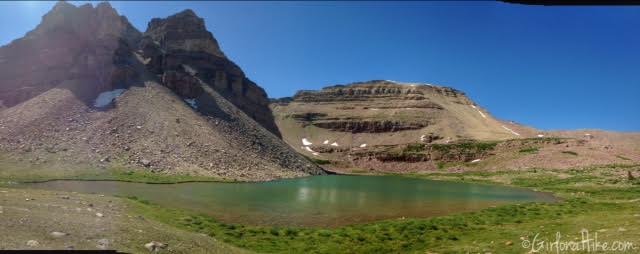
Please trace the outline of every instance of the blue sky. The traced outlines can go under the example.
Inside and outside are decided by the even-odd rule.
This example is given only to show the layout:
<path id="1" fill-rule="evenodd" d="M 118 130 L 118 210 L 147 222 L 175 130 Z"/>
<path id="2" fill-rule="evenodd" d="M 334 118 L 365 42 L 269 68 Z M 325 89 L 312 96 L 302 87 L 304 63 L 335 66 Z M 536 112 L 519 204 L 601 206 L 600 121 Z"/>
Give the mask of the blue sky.
<path id="1" fill-rule="evenodd" d="M 494 2 L 207 2 L 121 2 L 110 3 L 142 32 L 152 17 L 164 17 L 189 7 L 206 20 L 207 27 L 218 40 L 224 52 L 244 70 L 250 78 L 263 87 L 271 97 L 289 96 L 301 89 L 317 89 L 329 85 L 376 79 L 386 79 L 411 82 L 422 82 L 454 87 L 467 93 L 470 97 L 497 117 L 545 129 L 571 129 L 594 128 L 623 131 L 640 131 L 640 7 L 551 7 L 518 5 Z M 35 27 L 55 2 L 0 2 L 0 44 L 4 45 Z"/>

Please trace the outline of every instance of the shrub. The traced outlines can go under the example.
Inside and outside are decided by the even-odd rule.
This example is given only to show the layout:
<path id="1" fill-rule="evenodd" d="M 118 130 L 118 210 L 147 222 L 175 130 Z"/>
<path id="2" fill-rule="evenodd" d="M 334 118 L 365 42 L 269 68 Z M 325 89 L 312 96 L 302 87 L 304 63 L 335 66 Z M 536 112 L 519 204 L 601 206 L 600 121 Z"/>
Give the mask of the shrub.
<path id="1" fill-rule="evenodd" d="M 539 149 L 535 147 L 532 147 L 528 148 L 524 148 L 519 150 L 519 153 L 536 153 L 540 150 Z"/>

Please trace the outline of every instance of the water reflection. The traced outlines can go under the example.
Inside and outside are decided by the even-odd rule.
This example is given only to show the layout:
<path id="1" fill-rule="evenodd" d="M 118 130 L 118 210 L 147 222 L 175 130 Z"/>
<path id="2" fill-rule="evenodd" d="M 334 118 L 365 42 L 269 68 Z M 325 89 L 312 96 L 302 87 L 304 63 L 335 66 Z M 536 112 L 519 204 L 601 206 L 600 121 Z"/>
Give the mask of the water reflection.
<path id="1" fill-rule="evenodd" d="M 26 187 L 43 188 L 48 189 L 134 196 L 167 206 L 190 209 L 209 214 L 225 222 L 258 225 L 301 226 L 336 226 L 384 219 L 406 217 L 425 217 L 443 215 L 457 212 L 470 211 L 511 202 L 542 201 L 547 202 L 555 200 L 552 196 L 521 189 L 496 186 L 423 180 L 392 176 L 324 176 L 260 183 L 190 183 L 167 185 L 111 182 L 57 181 L 25 185 Z"/>

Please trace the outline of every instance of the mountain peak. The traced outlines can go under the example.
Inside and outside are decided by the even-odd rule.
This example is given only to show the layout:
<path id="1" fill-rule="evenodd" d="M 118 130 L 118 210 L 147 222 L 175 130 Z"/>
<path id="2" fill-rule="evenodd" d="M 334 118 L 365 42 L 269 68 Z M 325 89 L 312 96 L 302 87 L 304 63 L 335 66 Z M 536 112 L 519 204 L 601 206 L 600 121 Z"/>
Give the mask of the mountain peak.
<path id="1" fill-rule="evenodd" d="M 59 0 L 61 1 L 57 1 L 55 5 L 53 7 L 51 11 L 57 11 L 59 10 L 72 8 L 74 9 L 77 7 L 63 0 Z"/>
<path id="2" fill-rule="evenodd" d="M 196 15 L 194 11 L 190 9 L 186 9 L 182 11 L 163 19 L 161 18 L 155 18 L 151 20 L 148 24 L 147 31 L 155 30 L 159 29 L 164 26 L 170 29 L 174 28 L 179 28 L 180 30 L 187 29 L 186 31 L 191 32 L 207 32 L 203 19 Z"/>
<path id="3" fill-rule="evenodd" d="M 196 13 L 191 9 L 186 9 L 174 15 L 175 16 L 187 16 L 198 17 Z"/>

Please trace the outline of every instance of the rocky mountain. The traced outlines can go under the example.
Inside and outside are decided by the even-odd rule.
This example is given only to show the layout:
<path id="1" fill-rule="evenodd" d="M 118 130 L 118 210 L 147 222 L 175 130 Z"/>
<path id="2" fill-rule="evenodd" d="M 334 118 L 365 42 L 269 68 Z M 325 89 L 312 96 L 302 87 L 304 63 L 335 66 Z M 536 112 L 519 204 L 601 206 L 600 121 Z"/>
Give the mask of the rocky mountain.
<path id="1" fill-rule="evenodd" d="M 282 133 L 286 132 L 285 139 L 292 143 L 299 143 L 302 138 L 327 140 L 348 146 L 367 144 L 372 145 L 388 145 L 422 141 L 441 142 L 463 139 L 492 140 L 497 139 L 509 139 L 523 136 L 529 136 L 536 133 L 532 128 L 521 133 L 515 132 L 510 128 L 513 124 L 500 121 L 491 116 L 491 114 L 472 101 L 462 92 L 452 88 L 423 84 L 403 83 L 381 80 L 375 80 L 344 85 L 329 86 L 318 91 L 300 91 L 289 101 L 276 101 L 271 105 Z"/>
<path id="2" fill-rule="evenodd" d="M 206 83 L 232 103 L 273 133 L 278 136 L 280 135 L 273 119 L 272 114 L 268 106 L 269 100 L 264 90 L 246 77 L 242 70 L 225 56 L 214 37 L 205 27 L 204 20 L 190 10 L 186 10 L 164 19 L 155 18 L 149 22 L 147 30 L 143 35 L 140 44 L 145 63 L 150 71 L 158 75 L 164 84 L 182 97 L 192 98 L 198 101 L 198 97 L 203 94 L 203 90 L 199 88 L 198 79 Z"/>
<path id="3" fill-rule="evenodd" d="M 271 105 L 276 121 L 285 141 L 300 152 L 317 160 L 332 171 L 357 170 L 376 170 L 397 172 L 443 170 L 493 170 L 501 168 L 559 168 L 614 163 L 629 163 L 640 161 L 640 142 L 624 142 L 620 136 L 627 140 L 637 140 L 638 134 L 616 134 L 601 132 L 592 132 L 594 136 L 587 135 L 590 131 L 556 132 L 542 131 L 512 122 L 497 119 L 459 90 L 430 84 L 406 83 L 384 80 L 375 80 L 327 87 L 317 91 L 300 91 L 292 97 L 273 100 Z M 573 157 L 572 151 L 579 155 Z"/>
<path id="4" fill-rule="evenodd" d="M 32 31 L 28 32 L 24 37 L 16 40 L 0 49 L 0 102 L 6 107 L 11 107 L 35 97 L 51 89 L 66 80 L 74 80 L 91 84 L 79 87 L 73 91 L 80 99 L 88 103 L 102 91 L 129 85 L 130 81 L 136 78 L 135 73 L 128 62 L 132 54 L 132 50 L 142 34 L 131 26 L 125 17 L 120 16 L 105 2 L 94 7 L 89 4 L 78 7 L 61 1 L 42 18 L 42 22 Z"/>
<path id="5" fill-rule="evenodd" d="M 323 174 L 321 169 L 288 147 L 278 136 L 264 90 L 248 79 L 239 67 L 225 56 L 212 34 L 206 30 L 203 20 L 190 9 L 164 19 L 153 19 L 144 33 L 139 32 L 107 3 L 77 6 L 59 1 L 37 27 L 22 38 L 0 48 L 0 136 L 0 157 L 17 165 L 38 165 L 56 169 L 79 168 L 142 170 L 166 174 L 189 174 L 250 181 Z"/>

